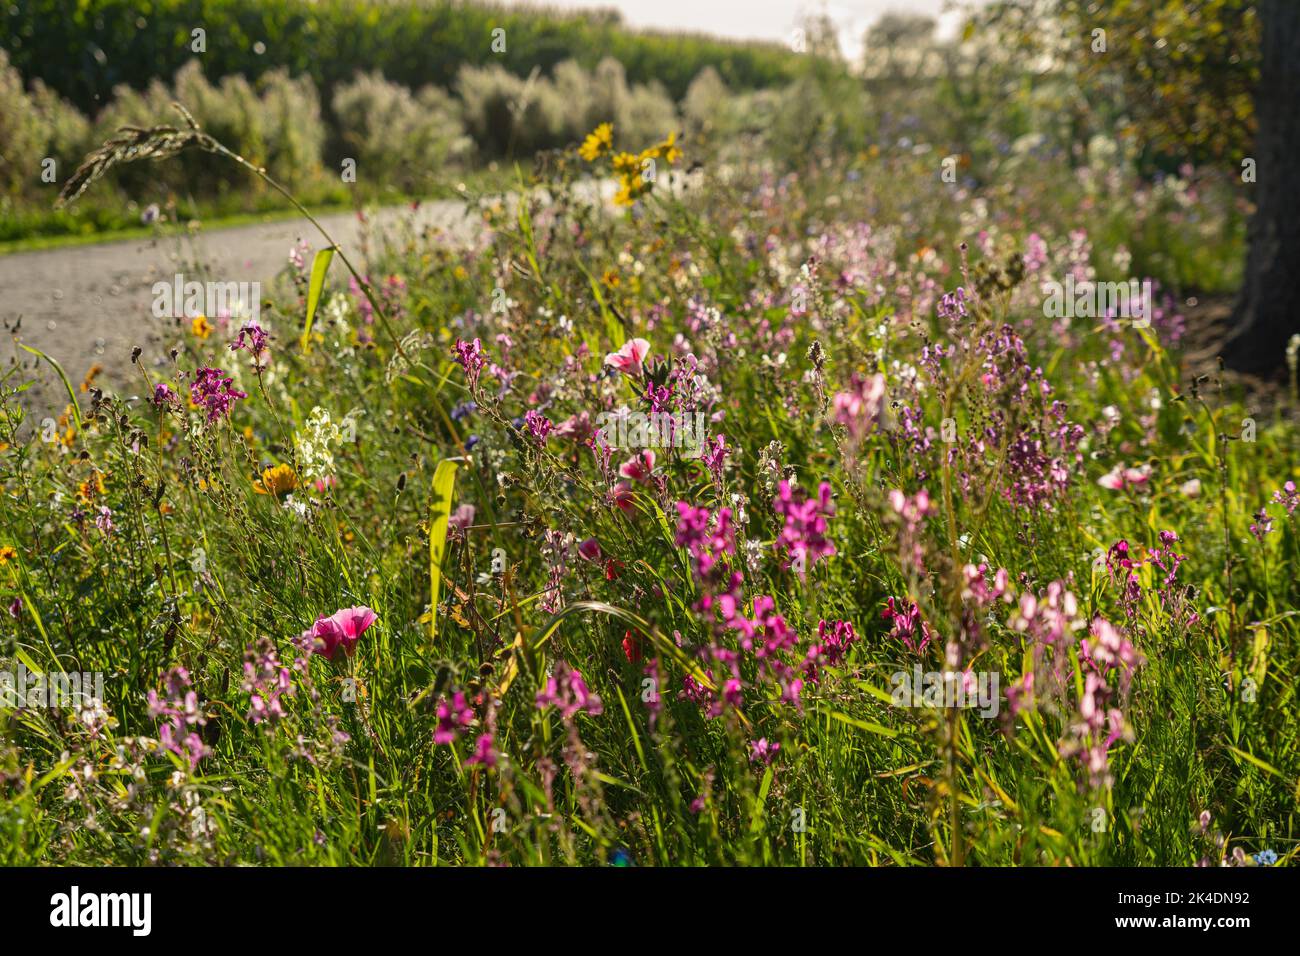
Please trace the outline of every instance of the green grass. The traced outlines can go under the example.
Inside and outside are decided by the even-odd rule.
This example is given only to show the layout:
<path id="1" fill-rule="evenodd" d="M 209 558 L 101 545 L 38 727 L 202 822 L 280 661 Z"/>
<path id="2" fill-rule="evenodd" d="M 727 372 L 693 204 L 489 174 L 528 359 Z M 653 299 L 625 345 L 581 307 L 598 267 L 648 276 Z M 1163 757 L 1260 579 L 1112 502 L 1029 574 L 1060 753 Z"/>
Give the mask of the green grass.
<path id="1" fill-rule="evenodd" d="M 990 198 L 987 252 L 960 220 L 971 204 L 935 187 L 930 163 L 907 157 L 825 165 L 781 182 L 756 163 L 680 196 L 656 187 L 632 215 L 591 209 L 564 180 L 485 210 L 485 235 L 464 248 L 407 236 L 362 262 L 384 320 L 369 322 L 337 259 L 303 348 L 307 275 L 262 313 L 272 352 L 260 373 L 231 343 L 239 323 L 184 345 L 175 370 L 138 372 L 183 392 L 198 366 L 219 366 L 246 395 L 225 416 L 80 394 L 85 425 L 23 423 L 11 372 L 1 432 L 0 598 L 19 615 L 0 617 L 0 651 L 16 666 L 105 673 L 105 714 L 89 718 L 42 708 L 0 710 L 0 862 L 49 864 L 603 864 L 629 856 L 637 865 L 1194 865 L 1272 850 L 1288 865 L 1296 854 L 1300 761 L 1297 727 L 1297 525 L 1271 494 L 1297 476 L 1297 429 L 1280 412 L 1243 440 L 1242 410 L 1207 383 L 1191 389 L 1169 331 L 1047 321 L 1035 280 L 1078 265 L 1076 202 L 1050 169 Z M 720 470 L 675 448 L 658 448 L 652 479 L 619 478 L 630 448 L 602 459 L 569 434 L 537 439 L 528 411 L 559 423 L 616 409 L 647 410 L 644 380 L 606 368 L 604 357 L 637 336 L 672 362 L 646 366 L 671 408 L 706 412 L 708 438 L 731 449 Z M 949 640 L 963 667 L 1000 677 L 999 715 L 896 705 L 894 674 L 942 669 Z M 776 501 L 783 476 L 814 500 L 825 482 L 834 501 L 824 529 L 835 553 L 793 567 Z M 189 673 L 205 756 L 164 747 L 146 699 L 177 666 Z M 294 661 L 294 639 L 320 617 L 357 604 L 378 613 L 349 658 Z M 241 666 L 272 648 L 288 670 L 282 719 L 254 724 Z M 759 622 L 751 648 L 698 600 L 727 587 L 717 567 L 741 573 L 736 613 Z M 677 504 L 732 513 L 731 532 L 694 552 Z M 851 622 L 857 637 L 839 662 L 804 668 L 821 623 Z M 936 639 L 914 652 L 881 613 L 887 599 L 915 605 Z M 1007 600 L 980 598 L 964 565 L 1007 569 Z M 477 386 L 453 357 L 452 344 L 480 339 L 489 361 Z M 1028 277 L 1018 264 L 1030 231 L 1047 241 L 1048 262 Z M 1025 596 L 1056 602 L 1067 623 L 1054 641 Z M 932 509 L 908 519 L 889 495 L 926 489 Z M 1038 699 L 1013 713 L 1005 690 L 1033 672 Z M 1105 665 L 1102 619 L 1133 656 Z M 942 319 L 939 297 L 963 286 L 967 315 Z M 1142 466 L 1149 476 L 1126 489 L 1103 488 L 1102 478 Z M 264 472 L 278 464 L 298 474 L 291 502 Z M 1168 546 L 1186 557 L 1171 581 L 1152 563 Z M 1115 733 L 1091 769 L 1071 745 L 1099 743 Z M 1083 736 L 1090 702 L 1117 714 Z M 718 703 L 733 658 L 741 697 Z M 1249 529 L 1264 506 L 1275 527 L 1259 541 Z M 1127 540 L 1136 590 L 1112 550 Z M 496 764 L 469 762 L 487 733 Z M 602 700 L 583 707 L 571 670 Z M 866 385 L 883 375 L 883 407 Z"/>
<path id="2" fill-rule="evenodd" d="M 93 202 L 88 213 L 77 206 L 70 211 L 28 204 L 6 222 L 5 233 L 15 237 L 0 240 L 0 254 L 53 249 L 153 237 L 161 226 L 141 225 L 137 216 L 130 218 L 124 201 L 110 205 Z M 174 210 L 169 218 L 178 223 L 199 222 L 208 230 L 282 221 L 299 215 L 288 202 L 271 193 L 254 200 L 251 195 L 218 201 L 190 202 Z M 436 201 L 499 191 L 509 185 L 509 175 L 498 168 L 484 168 L 443 175 L 422 201 Z M 408 204 L 413 198 L 392 190 L 380 192 L 368 191 L 346 201 L 339 201 L 337 196 L 319 201 L 306 200 L 305 204 L 314 214 L 326 215 L 353 211 L 359 203 L 367 206 Z"/>

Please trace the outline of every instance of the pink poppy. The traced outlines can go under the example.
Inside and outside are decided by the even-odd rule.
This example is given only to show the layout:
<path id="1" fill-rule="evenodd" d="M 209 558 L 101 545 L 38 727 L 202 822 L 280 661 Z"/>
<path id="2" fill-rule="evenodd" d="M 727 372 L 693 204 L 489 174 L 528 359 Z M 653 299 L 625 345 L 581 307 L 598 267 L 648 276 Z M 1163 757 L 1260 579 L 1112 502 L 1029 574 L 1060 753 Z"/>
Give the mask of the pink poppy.
<path id="1" fill-rule="evenodd" d="M 648 480 L 654 468 L 656 457 L 653 451 L 644 449 L 619 467 L 619 475 L 642 484 Z"/>
<path id="2" fill-rule="evenodd" d="M 303 633 L 302 640 L 309 643 L 312 651 L 323 655 L 333 661 L 337 659 L 338 652 L 341 648 L 346 656 L 351 656 L 360 637 L 377 619 L 376 613 L 367 606 L 355 606 L 338 610 L 331 616 L 318 618 L 309 630 Z"/>
<path id="3" fill-rule="evenodd" d="M 585 540 L 580 543 L 577 549 L 579 554 L 584 560 L 591 561 L 598 561 L 602 556 L 602 550 L 597 540 L 593 537 Z"/>
<path id="4" fill-rule="evenodd" d="M 611 492 L 612 501 L 620 510 L 629 515 L 634 515 L 636 511 L 634 501 L 635 497 L 631 486 L 627 481 L 617 482 Z"/>
<path id="5" fill-rule="evenodd" d="M 1099 485 L 1110 490 L 1123 490 L 1130 487 L 1142 487 L 1148 482 L 1151 476 L 1151 467 L 1147 465 L 1142 465 L 1136 468 L 1126 468 L 1118 465 L 1097 481 Z"/>
<path id="6" fill-rule="evenodd" d="M 641 373 L 642 365 L 650 349 L 650 343 L 642 338 L 634 338 L 627 341 L 618 351 L 607 355 L 604 364 L 609 365 L 626 374 L 639 377 Z"/>

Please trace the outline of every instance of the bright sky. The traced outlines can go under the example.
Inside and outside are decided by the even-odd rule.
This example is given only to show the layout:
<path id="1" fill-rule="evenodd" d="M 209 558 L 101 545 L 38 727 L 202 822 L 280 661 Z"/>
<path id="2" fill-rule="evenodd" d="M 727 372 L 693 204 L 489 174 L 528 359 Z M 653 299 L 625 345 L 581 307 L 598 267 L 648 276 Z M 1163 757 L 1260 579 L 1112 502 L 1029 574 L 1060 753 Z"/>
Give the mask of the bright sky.
<path id="1" fill-rule="evenodd" d="M 961 18 L 955 8 L 987 0 L 516 0 L 521 3 L 572 9 L 618 8 L 628 26 L 707 33 L 734 39 L 757 39 L 789 42 L 792 32 L 806 13 L 827 13 L 840 28 L 841 41 L 847 55 L 854 57 L 860 52 L 862 35 L 882 14 L 889 11 L 919 13 L 935 17 L 940 22 L 940 36 L 952 36 Z"/>

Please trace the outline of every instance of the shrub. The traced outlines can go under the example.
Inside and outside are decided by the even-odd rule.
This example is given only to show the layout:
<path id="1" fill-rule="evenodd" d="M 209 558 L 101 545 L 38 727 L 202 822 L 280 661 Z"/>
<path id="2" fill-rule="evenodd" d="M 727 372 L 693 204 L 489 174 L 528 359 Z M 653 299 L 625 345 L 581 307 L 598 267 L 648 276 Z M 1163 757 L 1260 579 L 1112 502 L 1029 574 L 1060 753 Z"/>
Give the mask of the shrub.
<path id="1" fill-rule="evenodd" d="M 33 163 L 31 159 L 41 157 L 46 139 L 34 103 L 24 90 L 22 78 L 10 62 L 5 50 L 0 49 L 0 191 L 12 194 L 18 192 L 39 178 L 39 163 Z"/>
<path id="2" fill-rule="evenodd" d="M 332 106 L 337 125 L 341 156 L 355 158 L 362 175 L 380 177 L 409 191 L 416 191 L 432 171 L 451 160 L 462 158 L 468 147 L 458 104 L 443 90 L 430 86 L 413 95 L 406 87 L 387 81 L 380 72 L 357 74 L 353 81 L 338 88 L 333 97 Z"/>

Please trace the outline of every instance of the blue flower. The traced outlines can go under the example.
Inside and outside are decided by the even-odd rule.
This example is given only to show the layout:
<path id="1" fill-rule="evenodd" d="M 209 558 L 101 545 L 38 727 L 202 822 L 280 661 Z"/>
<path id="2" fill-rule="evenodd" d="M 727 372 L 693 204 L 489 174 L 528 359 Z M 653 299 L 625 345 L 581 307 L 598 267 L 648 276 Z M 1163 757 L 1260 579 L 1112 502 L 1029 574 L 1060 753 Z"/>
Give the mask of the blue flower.
<path id="1" fill-rule="evenodd" d="M 1257 864 L 1263 866 L 1270 866 L 1276 864 L 1278 858 L 1276 853 L 1270 849 L 1266 849 L 1254 855 L 1254 859 Z"/>

